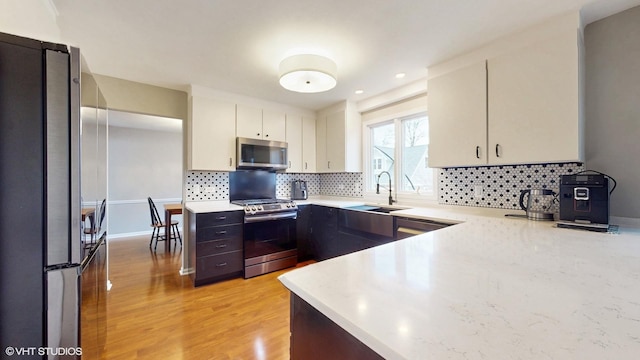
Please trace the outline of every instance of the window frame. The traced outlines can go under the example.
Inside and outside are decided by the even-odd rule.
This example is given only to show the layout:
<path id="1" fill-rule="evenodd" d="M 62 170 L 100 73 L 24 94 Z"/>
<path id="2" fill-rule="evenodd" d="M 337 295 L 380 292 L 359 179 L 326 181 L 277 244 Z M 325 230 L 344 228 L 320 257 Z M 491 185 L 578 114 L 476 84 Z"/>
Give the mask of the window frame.
<path id="1" fill-rule="evenodd" d="M 363 122 L 362 132 L 363 136 L 363 170 L 364 186 L 363 191 L 366 200 L 377 203 L 387 203 L 388 192 L 381 189 L 381 194 L 375 194 L 375 184 L 372 179 L 372 175 L 374 172 L 372 160 L 373 160 L 371 148 L 372 144 L 372 128 L 378 126 L 386 124 L 393 123 L 395 127 L 395 138 L 394 163 L 393 196 L 399 205 L 413 204 L 429 202 L 430 203 L 437 203 L 438 189 L 438 169 L 433 168 L 433 181 L 434 187 L 428 192 L 399 190 L 397 185 L 402 183 L 400 181 L 401 173 L 402 153 L 404 130 L 402 125 L 402 121 L 409 118 L 424 115 L 428 118 L 428 113 L 425 108 L 416 108 L 394 113 L 368 120 Z"/>

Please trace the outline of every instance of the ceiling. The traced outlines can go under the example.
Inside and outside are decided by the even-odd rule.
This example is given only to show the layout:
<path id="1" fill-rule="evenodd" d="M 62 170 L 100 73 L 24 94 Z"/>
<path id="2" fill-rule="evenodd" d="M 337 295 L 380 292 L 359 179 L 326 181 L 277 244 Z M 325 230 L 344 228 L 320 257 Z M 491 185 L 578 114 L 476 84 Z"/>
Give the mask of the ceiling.
<path id="1" fill-rule="evenodd" d="M 63 41 L 80 47 L 93 73 L 186 91 L 191 84 L 275 102 L 310 110 L 317 110 L 345 99 L 359 101 L 426 77 L 427 67 L 470 50 L 499 37 L 540 22 L 550 17 L 581 9 L 587 23 L 640 4 L 640 0 L 368 0 L 363 1 L 335 0 L 306 1 L 302 0 L 211 0 L 207 1 L 143 0 L 50 0 L 58 14 L 57 21 Z M 280 87 L 278 81 L 278 67 L 281 60 L 300 51 L 331 57 L 338 65 L 338 86 L 324 93 L 302 94 L 288 91 Z M 401 80 L 394 76 L 401 72 L 407 74 Z M 364 90 L 357 96 L 355 90 Z"/>

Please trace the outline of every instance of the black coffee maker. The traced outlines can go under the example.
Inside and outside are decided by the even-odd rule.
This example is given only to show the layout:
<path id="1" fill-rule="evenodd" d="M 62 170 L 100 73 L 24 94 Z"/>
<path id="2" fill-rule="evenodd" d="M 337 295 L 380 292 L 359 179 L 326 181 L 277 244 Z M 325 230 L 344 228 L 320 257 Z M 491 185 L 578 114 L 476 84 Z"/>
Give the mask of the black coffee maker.
<path id="1" fill-rule="evenodd" d="M 559 217 L 560 221 L 559 226 L 566 224 L 569 225 L 575 224 L 575 227 L 586 228 L 590 230 L 605 231 L 608 229 L 609 220 L 610 200 L 609 180 L 608 176 L 599 173 L 593 174 L 578 173 L 571 175 L 562 175 L 561 180 L 559 198 Z"/>

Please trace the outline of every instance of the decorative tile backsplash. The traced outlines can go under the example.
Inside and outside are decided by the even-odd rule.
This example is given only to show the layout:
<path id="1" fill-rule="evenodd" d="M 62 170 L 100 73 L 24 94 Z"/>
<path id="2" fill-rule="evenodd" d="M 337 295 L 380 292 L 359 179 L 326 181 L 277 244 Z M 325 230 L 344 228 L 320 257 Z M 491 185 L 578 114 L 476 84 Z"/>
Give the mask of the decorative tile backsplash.
<path id="1" fill-rule="evenodd" d="M 560 163 L 556 164 L 514 165 L 439 169 L 439 204 L 512 209 L 520 209 L 519 200 L 521 190 L 539 188 L 550 189 L 557 193 L 559 191 L 560 175 L 570 174 L 585 170 L 583 163 Z M 477 185 L 482 186 L 482 196 L 474 198 L 474 190 Z"/>
<path id="2" fill-rule="evenodd" d="M 186 201 L 224 200 L 229 198 L 229 177 L 228 172 L 189 171 L 188 170 L 186 181 Z"/>
<path id="3" fill-rule="evenodd" d="M 310 196 L 317 195 L 363 197 L 363 178 L 361 173 L 339 173 L 317 174 L 295 173 L 278 173 L 276 176 L 276 197 L 281 198 L 289 198 L 291 190 L 291 182 L 294 180 L 307 180 L 308 192 Z M 187 171 L 186 188 L 186 201 L 227 200 L 229 197 L 229 179 L 228 172 Z"/>
<path id="4" fill-rule="evenodd" d="M 360 197 L 364 197 L 363 186 L 363 173 L 327 173 L 325 174 L 321 174 L 320 187 L 320 194 L 330 196 Z"/>

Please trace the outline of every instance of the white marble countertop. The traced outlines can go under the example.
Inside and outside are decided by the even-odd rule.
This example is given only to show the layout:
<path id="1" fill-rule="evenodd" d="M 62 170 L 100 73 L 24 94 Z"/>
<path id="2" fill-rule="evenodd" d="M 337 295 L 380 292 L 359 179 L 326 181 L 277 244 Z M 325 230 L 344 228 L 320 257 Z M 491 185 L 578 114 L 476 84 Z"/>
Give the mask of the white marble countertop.
<path id="1" fill-rule="evenodd" d="M 622 228 L 619 235 L 556 228 L 553 223 L 506 218 L 499 212 L 478 214 L 477 210 L 434 208 L 401 210 L 394 214 L 462 223 L 436 231 L 306 266 L 284 274 L 279 279 L 288 288 L 386 359 L 637 359 L 640 355 L 640 230 Z"/>
<path id="2" fill-rule="evenodd" d="M 216 201 L 201 201 L 185 202 L 185 208 L 190 211 L 194 213 L 221 212 L 226 211 L 242 210 L 244 209 L 240 206 L 232 204 L 227 200 L 220 200 Z"/>

